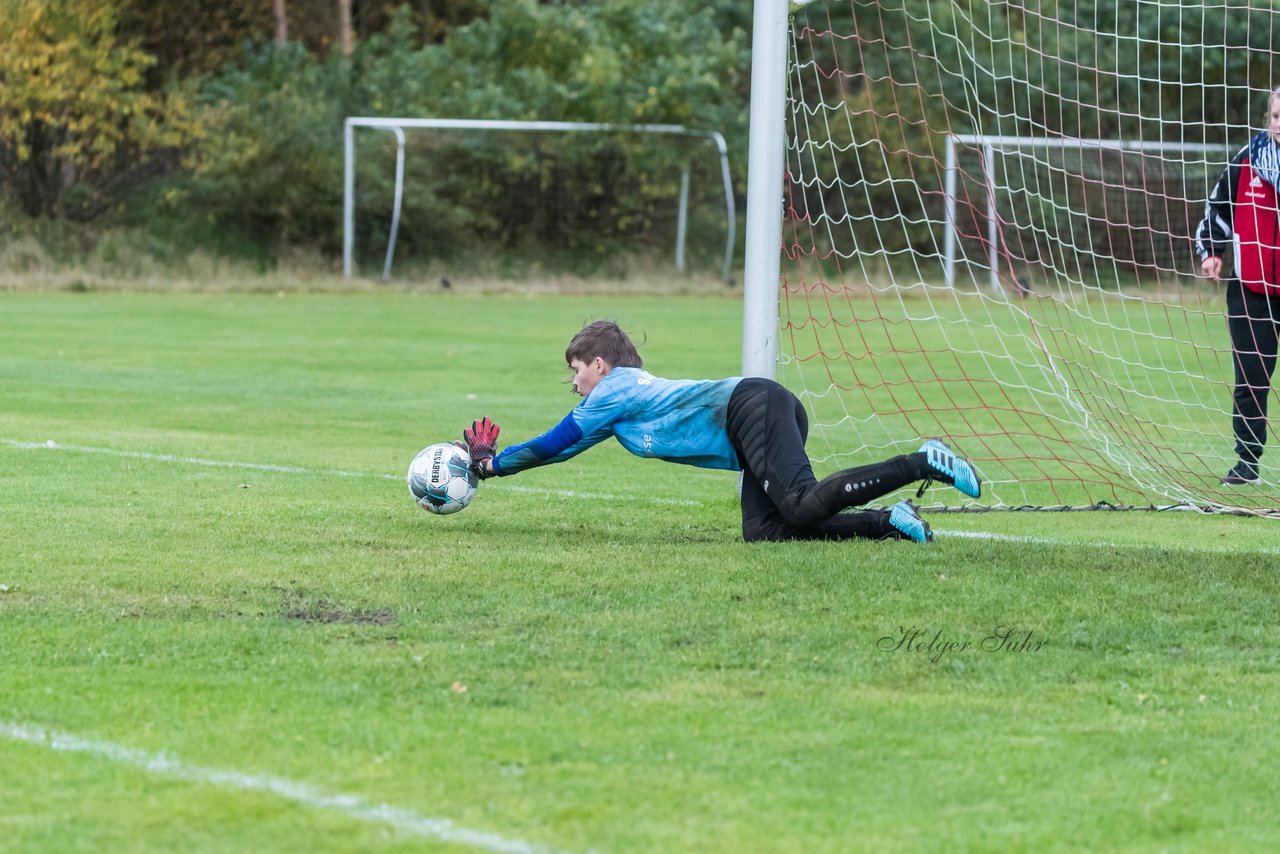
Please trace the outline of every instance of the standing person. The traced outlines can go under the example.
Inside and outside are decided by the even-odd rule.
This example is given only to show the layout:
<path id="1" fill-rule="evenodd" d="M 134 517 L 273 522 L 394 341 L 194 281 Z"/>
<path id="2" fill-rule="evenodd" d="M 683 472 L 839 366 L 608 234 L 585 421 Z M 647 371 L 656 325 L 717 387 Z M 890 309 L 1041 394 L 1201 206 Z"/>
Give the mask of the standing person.
<path id="1" fill-rule="evenodd" d="M 886 510 L 841 511 L 865 504 L 916 481 L 941 481 L 976 499 L 981 485 L 972 465 L 939 440 L 927 440 L 918 452 L 833 474 L 818 482 L 804 448 L 809 421 L 801 402 L 789 391 L 771 379 L 742 377 L 704 381 L 662 379 L 645 372 L 632 340 L 612 321 L 602 320 L 586 325 L 569 343 L 564 357 L 573 375 L 573 390 L 585 399 L 558 424 L 538 437 L 496 453 L 499 426 L 486 417 L 463 431 L 475 471 L 480 478 L 511 475 L 530 468 L 564 461 L 613 435 L 632 454 L 707 468 L 743 471 L 741 503 L 744 540 L 835 540 L 852 538 L 932 540 L 930 527 L 906 498 Z"/>
<path id="2" fill-rule="evenodd" d="M 1195 244 L 1203 276 L 1218 281 L 1222 271 L 1222 257 L 1230 245 L 1235 263 L 1226 286 L 1227 323 L 1233 351 L 1234 383 L 1232 421 L 1238 462 L 1220 481 L 1225 485 L 1257 484 L 1260 480 L 1259 463 L 1266 441 L 1268 399 L 1277 359 L 1277 324 L 1280 320 L 1280 219 L 1277 190 L 1280 185 L 1280 87 L 1268 95 L 1266 127 L 1233 157 L 1210 193 L 1203 219 L 1196 230 Z"/>

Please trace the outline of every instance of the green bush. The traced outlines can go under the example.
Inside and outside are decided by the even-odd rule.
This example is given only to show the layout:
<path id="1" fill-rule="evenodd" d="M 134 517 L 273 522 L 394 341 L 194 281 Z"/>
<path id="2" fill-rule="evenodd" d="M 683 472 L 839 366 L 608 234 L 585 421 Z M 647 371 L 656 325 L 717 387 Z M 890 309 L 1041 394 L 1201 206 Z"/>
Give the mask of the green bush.
<path id="1" fill-rule="evenodd" d="M 251 49 L 242 68 L 230 68 L 202 86 L 198 113 L 203 135 L 184 160 L 190 174 L 167 195 L 168 203 L 219 228 L 247 237 L 270 252 L 291 244 L 314 244 L 329 252 L 335 251 L 341 208 L 341 138 L 348 91 L 347 71 L 337 56 L 319 60 L 295 43 L 283 47 L 261 46 Z"/>

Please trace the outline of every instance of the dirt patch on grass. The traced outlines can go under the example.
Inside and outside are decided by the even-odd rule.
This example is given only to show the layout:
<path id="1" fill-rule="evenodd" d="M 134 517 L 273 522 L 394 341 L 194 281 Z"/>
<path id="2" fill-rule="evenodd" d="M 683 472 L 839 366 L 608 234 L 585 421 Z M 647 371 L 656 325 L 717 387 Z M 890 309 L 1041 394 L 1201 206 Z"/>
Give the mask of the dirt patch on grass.
<path id="1" fill-rule="evenodd" d="M 362 610 L 345 610 L 338 607 L 318 607 L 313 609 L 294 609 L 286 611 L 284 616 L 288 619 L 312 623 L 376 625 L 390 625 L 395 623 L 397 618 L 395 612 L 388 609 Z"/>
<path id="2" fill-rule="evenodd" d="M 329 624 L 372 625 L 382 626 L 395 624 L 397 620 L 396 611 L 386 608 L 356 608 L 345 606 L 328 598 L 316 598 L 295 589 L 280 588 L 284 601 L 282 612 L 286 619 L 308 623 Z"/>

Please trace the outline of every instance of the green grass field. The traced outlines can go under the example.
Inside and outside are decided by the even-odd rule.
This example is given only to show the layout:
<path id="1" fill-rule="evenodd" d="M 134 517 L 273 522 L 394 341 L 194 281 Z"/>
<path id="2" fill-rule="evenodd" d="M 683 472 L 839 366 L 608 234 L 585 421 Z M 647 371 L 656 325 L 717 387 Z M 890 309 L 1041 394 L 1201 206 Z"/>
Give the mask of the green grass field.
<path id="1" fill-rule="evenodd" d="M 1254 518 L 1142 513 L 932 515 L 937 543 L 742 544 L 732 475 L 637 460 L 610 442 L 569 463 L 483 484 L 474 504 L 456 517 L 430 517 L 412 504 L 401 475 L 414 452 L 488 413 L 514 442 L 549 427 L 571 406 L 562 348 L 583 321 L 608 315 L 645 334 L 646 366 L 665 376 L 724 376 L 738 371 L 741 303 L 712 297 L 15 293 L 0 295 L 0 845 L 5 851 L 498 851 L 1271 850 L 1278 847 L 1275 714 L 1280 695 L 1277 522 Z"/>

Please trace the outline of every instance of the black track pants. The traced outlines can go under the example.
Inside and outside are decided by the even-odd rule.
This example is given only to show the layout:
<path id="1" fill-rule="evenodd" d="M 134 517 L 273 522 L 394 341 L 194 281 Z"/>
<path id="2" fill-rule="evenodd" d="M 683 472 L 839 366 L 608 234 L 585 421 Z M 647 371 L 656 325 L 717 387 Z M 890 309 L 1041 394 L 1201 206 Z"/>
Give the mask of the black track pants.
<path id="1" fill-rule="evenodd" d="M 1240 459 L 1256 464 L 1262 454 L 1266 440 L 1268 395 L 1277 360 L 1277 325 L 1280 321 L 1280 299 L 1252 292 L 1245 288 L 1237 278 L 1227 283 L 1227 320 L 1232 344 L 1235 381 L 1233 397 L 1233 429 L 1236 439 L 1236 452 Z"/>
<path id="2" fill-rule="evenodd" d="M 923 477 L 923 454 L 902 455 L 881 463 L 840 471 L 817 482 L 804 448 L 809 421 L 801 403 L 790 391 L 770 379 L 746 378 L 736 387 L 727 407 L 726 427 L 744 469 L 741 501 L 744 540 L 836 539 L 902 537 L 888 522 L 888 511 L 875 509 L 841 514 L 840 510 L 868 503 Z"/>

